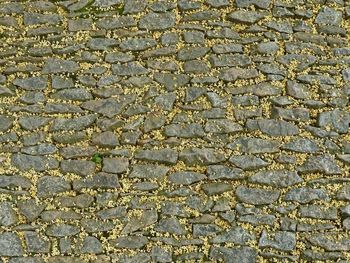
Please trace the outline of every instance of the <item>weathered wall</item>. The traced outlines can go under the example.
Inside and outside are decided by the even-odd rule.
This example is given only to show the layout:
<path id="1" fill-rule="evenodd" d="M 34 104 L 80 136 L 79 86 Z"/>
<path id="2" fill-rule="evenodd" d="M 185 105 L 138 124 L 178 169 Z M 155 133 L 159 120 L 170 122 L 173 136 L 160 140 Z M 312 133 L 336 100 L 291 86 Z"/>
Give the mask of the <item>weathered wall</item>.
<path id="1" fill-rule="evenodd" d="M 0 167 L 0 256 L 4 262 L 18 263 L 65 262 L 227 262 L 347 262 L 350 258 L 350 196 L 349 173 L 350 157 L 349 124 L 350 66 L 349 28 L 350 6 L 348 1 L 304 0 L 253 0 L 159 1 L 125 0 L 12 1 L 2 0 L 0 4 Z"/>

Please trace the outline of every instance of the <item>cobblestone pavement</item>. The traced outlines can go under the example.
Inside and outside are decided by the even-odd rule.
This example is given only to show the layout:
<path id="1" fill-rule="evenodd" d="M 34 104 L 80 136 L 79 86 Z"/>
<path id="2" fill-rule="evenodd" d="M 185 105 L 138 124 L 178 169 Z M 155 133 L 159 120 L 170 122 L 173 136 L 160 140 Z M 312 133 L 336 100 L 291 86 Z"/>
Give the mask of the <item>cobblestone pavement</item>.
<path id="1" fill-rule="evenodd" d="M 350 262 L 350 138 L 349 134 L 350 60 L 350 2 L 345 0 L 200 0 L 156 1 L 134 0 L 36 0 L 30 1 L 0 0 L 0 229 L 0 262 L 19 263 L 39 263 L 116 262 L 125 263 L 164 262 L 218 262 L 241 263 L 269 262 Z"/>

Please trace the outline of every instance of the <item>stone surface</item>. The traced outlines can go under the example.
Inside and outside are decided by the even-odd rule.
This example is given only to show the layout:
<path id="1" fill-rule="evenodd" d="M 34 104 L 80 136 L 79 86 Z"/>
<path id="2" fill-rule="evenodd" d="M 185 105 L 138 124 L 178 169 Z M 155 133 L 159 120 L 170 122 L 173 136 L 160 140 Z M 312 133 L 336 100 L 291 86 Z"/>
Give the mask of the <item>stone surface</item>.
<path id="1" fill-rule="evenodd" d="M 245 203 L 256 205 L 263 205 L 270 204 L 274 203 L 278 199 L 280 195 L 280 191 L 276 190 L 267 190 L 260 188 L 248 188 L 244 186 L 238 186 L 236 190 L 236 195 L 239 200 Z"/>
<path id="2" fill-rule="evenodd" d="M 0 262 L 18 263 L 143 262 L 345 262 L 349 259 L 350 202 L 349 172 L 350 160 L 349 125 L 350 67 L 349 26 L 350 10 L 349 1 L 304 0 L 156 0 L 109 0 L 19 1 L 0 1 L 0 32 L 2 43 L 0 50 L 0 221 Z"/>

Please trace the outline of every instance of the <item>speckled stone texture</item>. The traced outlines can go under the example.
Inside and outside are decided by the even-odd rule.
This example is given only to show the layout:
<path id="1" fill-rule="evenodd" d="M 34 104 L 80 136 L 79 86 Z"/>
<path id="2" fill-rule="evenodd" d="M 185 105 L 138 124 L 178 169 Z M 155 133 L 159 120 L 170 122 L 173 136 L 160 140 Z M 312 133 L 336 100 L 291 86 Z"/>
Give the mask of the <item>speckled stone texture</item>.
<path id="1" fill-rule="evenodd" d="M 350 111 L 350 2 L 344 0 L 6 0 L 0 0 L 0 263 L 77 263 L 216 262 L 239 263 L 272 262 L 350 262 L 350 138 L 349 133 Z"/>

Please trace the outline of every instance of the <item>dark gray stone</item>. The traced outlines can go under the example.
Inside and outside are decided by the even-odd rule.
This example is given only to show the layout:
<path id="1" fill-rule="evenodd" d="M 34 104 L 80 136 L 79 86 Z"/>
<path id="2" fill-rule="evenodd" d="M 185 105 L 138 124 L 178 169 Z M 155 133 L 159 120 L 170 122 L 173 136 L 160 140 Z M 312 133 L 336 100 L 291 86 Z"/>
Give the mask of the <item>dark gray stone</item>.
<path id="1" fill-rule="evenodd" d="M 96 167 L 95 163 L 91 161 L 81 160 L 62 160 L 60 164 L 60 169 L 63 174 L 71 173 L 79 175 L 83 177 L 90 176 L 88 175 L 93 175 L 95 172 L 95 167 Z"/>
<path id="2" fill-rule="evenodd" d="M 14 233 L 6 232 L 4 232 L 0 234 L 0 255 L 3 256 L 9 256 L 11 257 L 22 256 L 24 255 L 24 251 L 22 245 L 22 243 L 18 235 Z"/>
<path id="3" fill-rule="evenodd" d="M 73 61 L 60 59 L 52 58 L 48 58 L 45 62 L 43 66 L 42 72 L 43 74 L 58 73 L 74 73 L 78 71 L 79 69 L 79 64 Z M 46 88 L 46 85 L 47 79 L 43 79 L 41 78 L 36 80 L 41 80 L 41 83 L 46 83 L 41 85 L 43 88 L 44 84 Z"/>
<path id="4" fill-rule="evenodd" d="M 349 129 L 350 117 L 350 116 L 349 112 L 338 109 L 335 109 L 331 111 L 326 111 L 319 113 L 317 121 L 317 125 L 320 127 L 324 128 L 328 127 L 335 131 L 339 133 L 347 133 Z"/>
<path id="5" fill-rule="evenodd" d="M 80 232 L 80 228 L 76 226 L 71 225 L 62 223 L 58 224 L 53 224 L 48 226 L 46 230 L 46 234 L 47 236 L 56 237 L 64 237 L 73 236 L 79 233 Z"/>
<path id="6" fill-rule="evenodd" d="M 173 164 L 177 163 L 178 155 L 177 151 L 170 149 L 168 149 L 164 148 L 166 149 L 152 150 L 141 150 L 136 153 L 135 158 L 136 159 L 147 161 L 156 162 L 167 164 Z"/>
<path id="7" fill-rule="evenodd" d="M 308 203 L 315 200 L 325 200 L 325 201 L 329 200 L 329 197 L 326 191 L 322 189 L 315 189 L 307 187 L 302 187 L 300 188 L 292 189 L 288 191 L 285 195 L 284 200 L 287 201 L 293 201 L 304 204 Z"/>
<path id="8" fill-rule="evenodd" d="M 271 164 L 270 163 L 260 158 L 253 155 L 240 155 L 236 156 L 231 156 L 229 160 L 229 162 L 235 165 L 235 166 L 244 170 L 254 170 L 259 169 L 265 167 L 266 167 Z"/>
<path id="9" fill-rule="evenodd" d="M 11 202 L 6 201 L 2 201 L 1 203 L 0 201 L 0 225 L 3 226 L 8 227 L 17 223 L 18 222 L 18 218 L 16 213 Z"/>
<path id="10" fill-rule="evenodd" d="M 310 139 L 300 137 L 296 137 L 298 138 L 293 139 L 289 142 L 285 143 L 281 146 L 281 149 L 290 151 L 294 152 L 309 153 L 314 153 L 319 151 L 320 149 L 315 141 Z"/>
<path id="11" fill-rule="evenodd" d="M 283 188 L 287 187 L 303 182 L 303 180 L 295 171 L 283 170 L 270 170 L 268 171 L 262 171 L 255 174 L 251 176 L 249 176 L 249 182 L 255 183 L 272 186 L 278 188 Z"/>
<path id="12" fill-rule="evenodd" d="M 226 160 L 226 157 L 222 154 L 211 149 L 207 148 L 188 148 L 180 152 L 179 156 L 179 160 L 183 161 L 186 165 L 192 166 L 199 165 L 203 166 L 222 162 Z"/>
<path id="13" fill-rule="evenodd" d="M 165 13 L 149 13 L 141 17 L 140 21 L 139 22 L 139 27 L 140 29 L 153 30 L 164 30 L 170 28 L 174 26 L 176 21 L 175 16 L 175 14 L 171 12 L 167 12 Z"/>
<path id="14" fill-rule="evenodd" d="M 216 247 L 212 246 L 210 249 L 209 254 L 210 259 L 217 261 L 221 260 L 228 263 L 255 263 L 257 259 L 258 254 L 257 250 L 246 246 L 238 247 L 234 247 L 230 248 L 226 247 Z"/>
<path id="15" fill-rule="evenodd" d="M 33 169 L 38 172 L 42 172 L 48 170 L 57 169 L 59 165 L 59 162 L 55 159 L 50 157 L 40 156 L 35 156 L 19 153 L 12 155 L 11 161 L 12 165 L 13 165 L 22 171 L 27 171 L 31 169 Z"/>
<path id="16" fill-rule="evenodd" d="M 321 155 L 317 155 L 308 157 L 304 163 L 301 166 L 297 167 L 297 170 L 302 173 L 310 173 L 321 172 L 327 174 L 327 175 L 340 174 L 342 173 L 341 169 L 337 164 L 334 157 L 328 154 L 325 154 Z"/>
<path id="17" fill-rule="evenodd" d="M 296 237 L 295 233 L 293 233 L 285 231 L 278 231 L 274 233 L 268 233 L 268 232 L 264 230 L 260 238 L 259 243 L 259 247 L 263 248 L 267 248 L 267 247 L 282 251 L 293 251 L 296 245 Z M 269 234 L 272 235 L 272 240 L 270 237 L 269 239 Z"/>
<path id="18" fill-rule="evenodd" d="M 158 223 L 155 225 L 154 230 L 161 233 L 168 233 L 178 235 L 183 235 L 187 233 L 187 232 L 184 226 L 180 224 L 180 223 L 176 218 L 170 217 L 172 218 L 166 218 L 160 219 Z"/>
<path id="19" fill-rule="evenodd" d="M 103 172 L 112 173 L 122 173 L 127 171 L 129 166 L 129 162 L 127 158 L 121 157 L 117 157 L 113 158 L 103 158 L 103 166 L 102 170 Z"/>
<path id="20" fill-rule="evenodd" d="M 25 239 L 27 246 L 27 250 L 28 252 L 37 253 L 43 253 L 45 254 L 50 252 L 51 246 L 51 242 L 47 239 L 49 238 L 45 238 L 37 233 L 33 231 L 25 231 L 24 233 Z"/>
<path id="21" fill-rule="evenodd" d="M 125 237 L 120 237 L 116 239 L 111 241 L 112 245 L 113 245 L 117 248 L 123 248 L 134 249 L 141 248 L 148 244 L 148 242 L 149 242 L 147 238 L 143 236 L 127 236 Z"/>
<path id="22" fill-rule="evenodd" d="M 238 186 L 236 190 L 236 195 L 239 200 L 245 203 L 251 204 L 254 205 L 262 205 L 271 204 L 278 200 L 278 199 L 280 195 L 280 191 L 278 190 L 268 190 L 260 188 L 248 188 L 244 186 Z"/>
<path id="23" fill-rule="evenodd" d="M 43 90 L 47 88 L 48 84 L 48 77 L 44 76 L 39 76 L 37 77 L 20 78 L 16 78 L 12 83 L 17 86 L 25 90 L 34 91 L 39 90 Z"/>
<path id="24" fill-rule="evenodd" d="M 207 178 L 206 177 L 204 174 L 202 174 L 195 172 L 184 171 L 182 172 L 177 172 L 170 174 L 168 178 L 173 184 L 180 185 L 189 185 L 194 183 L 199 182 Z"/>
<path id="25" fill-rule="evenodd" d="M 98 188 L 105 189 L 115 189 L 120 188 L 118 177 L 116 174 L 112 174 L 104 173 L 102 172 L 92 177 L 88 177 L 80 180 L 77 180 L 73 181 L 73 189 L 77 191 L 80 191 L 85 188 L 90 189 L 100 189 Z"/>
<path id="26" fill-rule="evenodd" d="M 54 196 L 59 193 L 63 192 L 68 191 L 72 188 L 71 187 L 70 183 L 65 180 L 65 179 L 61 177 L 49 176 L 44 176 L 38 179 L 37 188 L 37 195 L 42 198 L 46 198 Z"/>
<path id="27" fill-rule="evenodd" d="M 209 240 L 210 243 L 214 244 L 229 243 L 233 243 L 239 245 L 245 245 L 250 241 L 252 241 L 256 239 L 255 235 L 249 232 L 243 228 L 239 226 L 237 226 L 229 229 L 223 233 L 221 233 L 214 237 Z"/>
<path id="28" fill-rule="evenodd" d="M 243 179 L 243 172 L 241 169 L 228 167 L 229 166 L 219 165 L 209 165 L 207 169 L 208 178 L 211 180 L 220 179 L 232 180 L 236 180 Z"/>
<path id="29" fill-rule="evenodd" d="M 241 152 L 250 154 L 269 153 L 274 153 L 279 151 L 279 142 L 276 140 L 270 140 L 257 138 L 247 137 L 240 137 L 233 142 L 227 145 L 226 147 L 233 150 L 237 150 Z"/>
<path id="30" fill-rule="evenodd" d="M 205 135 L 205 133 L 203 129 L 202 125 L 195 123 L 191 123 L 189 124 L 171 124 L 164 127 L 164 134 L 168 137 L 193 138 L 202 137 L 206 136 Z"/>

